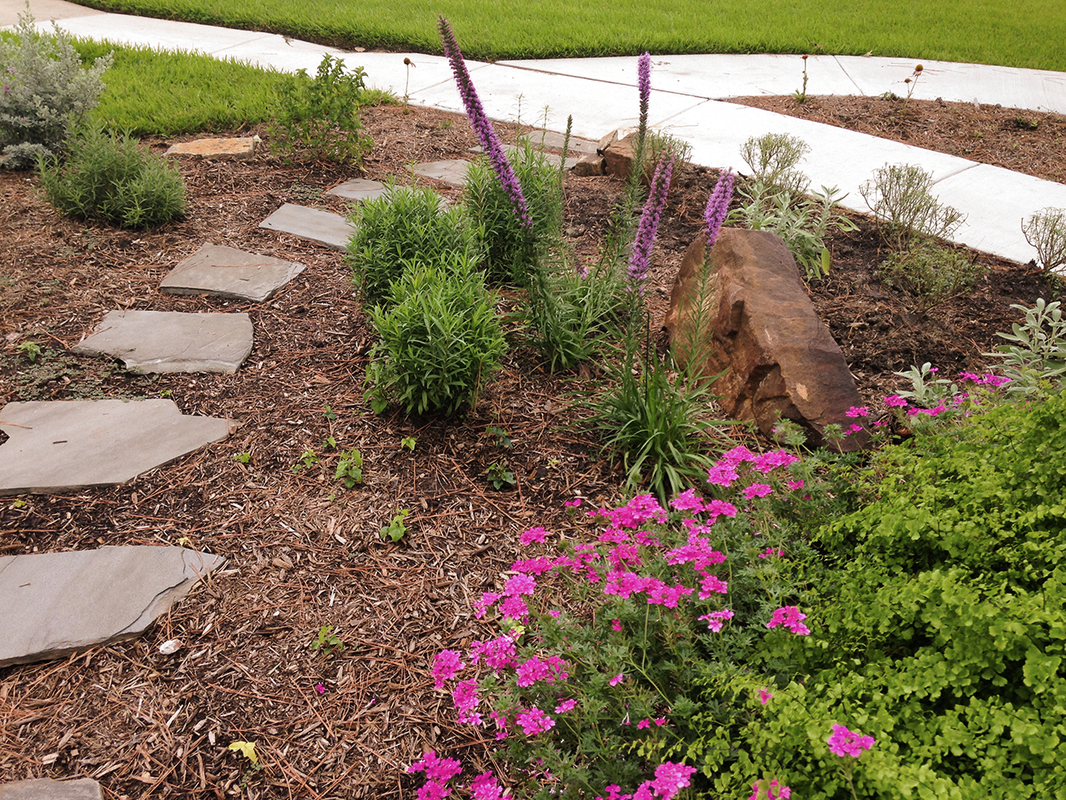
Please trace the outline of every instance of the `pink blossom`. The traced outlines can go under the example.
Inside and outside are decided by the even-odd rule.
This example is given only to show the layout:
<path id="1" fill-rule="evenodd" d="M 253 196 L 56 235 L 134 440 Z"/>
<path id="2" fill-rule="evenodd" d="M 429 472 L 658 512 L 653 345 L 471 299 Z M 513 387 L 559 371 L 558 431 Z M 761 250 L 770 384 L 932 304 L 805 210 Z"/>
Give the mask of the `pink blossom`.
<path id="1" fill-rule="evenodd" d="M 512 571 L 534 575 L 539 575 L 550 571 L 555 565 L 551 559 L 542 556 L 532 559 L 521 559 L 514 562 L 511 567 Z"/>
<path id="2" fill-rule="evenodd" d="M 851 418 L 859 418 L 869 416 L 869 408 L 865 406 L 861 406 L 859 407 L 850 407 L 845 414 L 846 417 Z"/>
<path id="3" fill-rule="evenodd" d="M 857 424 L 853 424 L 847 428 L 844 435 L 850 435 L 858 433 L 864 430 L 863 429 L 862 425 Z"/>
<path id="4" fill-rule="evenodd" d="M 792 632 L 798 635 L 810 635 L 810 630 L 802 622 L 807 616 L 801 613 L 797 607 L 793 606 L 785 606 L 777 609 L 773 612 L 771 620 L 766 623 L 766 627 L 771 629 L 780 625 L 786 627 Z"/>
<path id="5" fill-rule="evenodd" d="M 759 689 L 758 692 L 758 696 L 761 704 L 766 705 L 773 696 L 771 692 L 765 689 Z"/>
<path id="6" fill-rule="evenodd" d="M 637 723 L 637 729 L 640 730 L 648 728 L 651 726 L 651 720 L 646 718 Z"/>
<path id="7" fill-rule="evenodd" d="M 500 604 L 500 611 L 504 619 L 523 621 L 529 614 L 529 609 L 525 602 L 518 596 L 509 596 Z"/>
<path id="8" fill-rule="evenodd" d="M 853 732 L 843 725 L 835 724 L 832 729 L 832 733 L 827 742 L 832 753 L 840 757 L 850 756 L 858 758 L 865 751 L 873 747 L 875 740 L 873 736 L 865 736 L 857 732 Z"/>
<path id="9" fill-rule="evenodd" d="M 471 645 L 469 657 L 472 664 L 477 665 L 483 658 L 486 666 L 493 670 L 498 671 L 512 666 L 515 662 L 514 658 L 516 651 L 515 640 L 506 634 L 491 640 L 482 641 L 475 640 Z"/>
<path id="10" fill-rule="evenodd" d="M 755 461 L 756 455 L 746 447 L 741 445 L 733 448 L 725 452 L 717 463 L 722 464 L 722 463 L 735 465 L 745 462 Z"/>
<path id="11" fill-rule="evenodd" d="M 709 514 L 712 522 L 719 516 L 726 516 L 732 518 L 736 517 L 737 513 L 736 507 L 732 504 L 725 501 L 717 500 L 713 500 L 707 505 L 706 510 Z"/>
<path id="12" fill-rule="evenodd" d="M 906 399 L 896 394 L 886 396 L 882 403 L 889 408 L 904 407 L 908 404 Z"/>
<path id="13" fill-rule="evenodd" d="M 564 502 L 564 507 L 571 508 L 576 508 L 581 506 L 583 501 L 581 497 L 575 497 L 572 499 Z"/>
<path id="14" fill-rule="evenodd" d="M 555 713 L 560 714 L 566 713 L 573 710 L 576 706 L 577 702 L 575 699 L 569 699 L 562 701 L 555 707 Z"/>
<path id="15" fill-rule="evenodd" d="M 791 792 L 790 787 L 781 785 L 776 778 L 768 782 L 764 780 L 752 784 L 753 793 L 748 800 L 788 800 L 791 796 Z"/>
<path id="16" fill-rule="evenodd" d="M 775 549 L 771 547 L 767 547 L 764 551 L 758 554 L 758 558 L 764 559 L 772 557 L 781 556 L 784 550 L 779 549 Z"/>
<path id="17" fill-rule="evenodd" d="M 702 499 L 696 494 L 694 489 L 689 489 L 676 496 L 670 503 L 671 507 L 680 511 L 691 511 L 694 513 L 698 513 L 702 511 L 704 507 Z"/>
<path id="18" fill-rule="evenodd" d="M 786 467 L 801 460 L 798 457 L 784 450 L 777 450 L 760 455 L 751 459 L 755 469 L 765 474 L 770 472 L 779 467 Z"/>
<path id="19" fill-rule="evenodd" d="M 719 462 L 708 470 L 708 475 L 707 482 L 713 484 L 725 487 L 729 487 L 739 476 L 734 466 L 730 464 L 726 464 Z"/>
<path id="20" fill-rule="evenodd" d="M 451 650 L 444 650 L 435 655 L 432 671 L 434 679 L 434 685 L 436 689 L 443 689 L 446 681 L 452 678 L 465 667 L 458 652 Z"/>
<path id="21" fill-rule="evenodd" d="M 520 573 L 511 577 L 505 585 L 504 592 L 507 596 L 511 596 L 532 595 L 536 588 L 536 580 L 528 575 Z"/>
<path id="22" fill-rule="evenodd" d="M 424 770 L 427 779 L 431 781 L 437 781 L 445 783 L 463 771 L 460 762 L 455 759 L 439 759 L 433 750 L 424 752 L 422 759 L 408 767 L 407 772 L 411 773 Z"/>
<path id="23" fill-rule="evenodd" d="M 667 720 L 665 717 L 660 717 L 653 720 L 654 724 L 657 726 L 662 726 L 666 724 Z"/>
<path id="24" fill-rule="evenodd" d="M 503 595 L 493 592 L 484 592 L 480 600 L 474 603 L 475 614 L 475 618 L 480 619 L 485 615 L 486 611 L 494 605 Z"/>
<path id="25" fill-rule="evenodd" d="M 622 631 L 622 626 L 620 620 L 616 618 L 611 620 L 611 624 L 612 630 L 617 631 Z"/>
<path id="26" fill-rule="evenodd" d="M 801 480 L 787 482 L 786 484 L 788 489 L 794 491 L 804 488 L 805 482 L 802 478 Z"/>
<path id="27" fill-rule="evenodd" d="M 648 592 L 648 603 L 652 605 L 662 605 L 668 608 L 677 608 L 681 598 L 692 593 L 693 589 L 685 587 L 679 584 L 672 586 L 661 584 Z"/>
<path id="28" fill-rule="evenodd" d="M 323 683 L 318 683 L 315 687 L 316 692 L 321 695 L 325 694 L 326 688 Z"/>
<path id="29" fill-rule="evenodd" d="M 494 773 L 490 771 L 481 774 L 474 779 L 469 788 L 471 792 L 472 800 L 502 800 L 504 794 L 502 789 L 495 778 Z"/>
<path id="30" fill-rule="evenodd" d="M 416 794 L 417 800 L 443 800 L 451 794 L 451 789 L 441 782 L 431 780 L 420 787 Z"/>
<path id="31" fill-rule="evenodd" d="M 698 617 L 699 620 L 708 622 L 708 629 L 716 633 L 721 632 L 725 622 L 734 617 L 734 612 L 728 609 L 717 611 Z"/>
<path id="32" fill-rule="evenodd" d="M 756 497 L 764 497 L 772 493 L 772 487 L 765 484 L 756 484 L 758 483 L 747 486 L 743 491 L 743 495 L 748 499 L 752 499 Z"/>
<path id="33" fill-rule="evenodd" d="M 528 546 L 533 543 L 543 543 L 549 532 L 542 527 L 538 526 L 524 531 L 519 538 L 520 544 L 524 546 Z"/>
<path id="34" fill-rule="evenodd" d="M 609 686 L 613 687 L 624 681 L 625 677 L 624 674 L 619 674 L 609 679 Z"/>
<path id="35" fill-rule="evenodd" d="M 515 721 L 518 726 L 522 728 L 524 733 L 529 737 L 534 736 L 549 730 L 555 725 L 555 721 L 548 715 L 536 706 L 532 708 L 520 711 L 517 716 Z"/>
<path id="36" fill-rule="evenodd" d="M 542 660 L 535 656 L 528 659 L 516 668 L 517 686 L 525 688 L 531 686 L 537 682 L 544 682 L 548 684 L 566 680 L 569 676 L 565 669 L 569 666 L 568 662 L 556 655 L 552 655 L 548 659 Z"/>
<path id="37" fill-rule="evenodd" d="M 482 718 L 476 710 L 479 705 L 478 684 L 476 680 L 467 680 L 458 683 L 452 693 L 453 703 L 457 711 L 457 721 L 462 724 L 468 724 L 479 727 L 482 723 Z"/>
<path id="38" fill-rule="evenodd" d="M 678 763 L 664 762 L 656 768 L 653 788 L 662 800 L 670 800 L 682 789 L 689 786 L 691 777 L 697 770 L 693 767 Z"/>
<path id="39" fill-rule="evenodd" d="M 728 583 L 717 576 L 709 573 L 703 573 L 700 585 L 699 599 L 706 600 L 713 596 L 714 593 L 725 594 L 728 592 Z"/>

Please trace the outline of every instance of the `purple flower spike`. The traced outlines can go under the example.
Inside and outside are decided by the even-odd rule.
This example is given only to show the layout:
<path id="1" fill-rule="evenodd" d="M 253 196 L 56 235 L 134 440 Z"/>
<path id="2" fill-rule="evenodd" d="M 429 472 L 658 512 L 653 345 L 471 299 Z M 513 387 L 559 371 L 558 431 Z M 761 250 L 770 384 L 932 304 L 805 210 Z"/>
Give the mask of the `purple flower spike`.
<path id="1" fill-rule="evenodd" d="M 734 174 L 728 169 L 721 173 L 714 189 L 709 197 L 705 212 L 705 227 L 707 242 L 707 252 L 709 253 L 717 239 L 720 229 L 726 218 L 731 200 L 734 180 Z"/>
<path id="2" fill-rule="evenodd" d="M 446 18 L 441 15 L 438 19 L 438 26 L 445 54 L 449 61 L 471 125 L 501 184 L 512 202 L 515 212 L 524 228 L 532 230 L 532 220 L 520 184 L 495 132 L 483 108 L 471 79 L 456 39 Z"/>
<path id="3" fill-rule="evenodd" d="M 649 52 L 645 52 L 638 58 L 638 88 L 640 108 L 640 120 L 639 127 L 642 136 L 647 127 L 647 122 L 651 88 L 650 81 L 651 60 Z"/>
<path id="4" fill-rule="evenodd" d="M 633 246 L 629 268 L 629 276 L 634 285 L 640 286 L 649 267 L 651 253 L 653 248 L 657 229 L 669 190 L 672 173 L 672 159 L 669 154 L 664 154 L 656 166 L 651 188 L 644 206 Z"/>

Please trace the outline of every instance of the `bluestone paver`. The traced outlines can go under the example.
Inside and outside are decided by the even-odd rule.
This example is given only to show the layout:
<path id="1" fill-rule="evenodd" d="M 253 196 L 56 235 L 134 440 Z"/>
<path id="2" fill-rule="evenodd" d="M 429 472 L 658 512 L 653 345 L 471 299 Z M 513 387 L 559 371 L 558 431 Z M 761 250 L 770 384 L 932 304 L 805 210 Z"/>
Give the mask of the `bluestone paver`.
<path id="1" fill-rule="evenodd" d="M 98 782 L 89 778 L 59 781 L 48 778 L 41 778 L 0 784 L 0 800 L 104 800 L 102 788 Z"/>
<path id="2" fill-rule="evenodd" d="M 114 546 L 91 550 L 0 557 L 0 639 L 0 667 L 57 658 L 94 646 L 132 638 L 144 632 L 153 621 L 189 592 L 197 582 L 226 561 L 223 557 L 179 547 Z"/>
<path id="3" fill-rule="evenodd" d="M 258 225 L 262 228 L 287 233 L 316 242 L 338 251 L 345 251 L 348 240 L 355 231 L 355 227 L 343 217 L 332 212 L 286 203 Z"/>
<path id="4" fill-rule="evenodd" d="M 177 265 L 160 284 L 161 291 L 174 294 L 205 294 L 232 299 L 262 302 L 268 299 L 306 268 L 302 264 L 208 243 Z"/>
<path id="5" fill-rule="evenodd" d="M 452 186 L 464 186 L 466 175 L 470 162 L 461 158 L 416 164 L 412 169 L 415 174 L 427 178 L 440 181 Z"/>
<path id="6" fill-rule="evenodd" d="M 384 184 L 378 181 L 363 179 L 353 179 L 342 183 L 326 191 L 327 194 L 359 202 L 370 199 L 375 199 L 385 195 L 387 190 Z"/>
<path id="7" fill-rule="evenodd" d="M 233 373 L 249 354 L 253 345 L 253 332 L 250 317 L 245 313 L 199 313 L 140 311 L 109 311 L 94 333 L 72 348 L 72 352 L 84 354 L 106 354 L 122 359 L 128 370 L 135 373 L 210 372 Z"/>
<path id="8" fill-rule="evenodd" d="M 13 402 L 0 409 L 0 429 L 10 438 L 0 446 L 0 496 L 24 493 L 53 493 L 100 485 L 121 484 L 151 469 L 181 457 L 205 445 L 226 439 L 231 425 L 226 419 L 182 415 L 172 399 L 131 400 L 107 399 L 101 400 Z"/>

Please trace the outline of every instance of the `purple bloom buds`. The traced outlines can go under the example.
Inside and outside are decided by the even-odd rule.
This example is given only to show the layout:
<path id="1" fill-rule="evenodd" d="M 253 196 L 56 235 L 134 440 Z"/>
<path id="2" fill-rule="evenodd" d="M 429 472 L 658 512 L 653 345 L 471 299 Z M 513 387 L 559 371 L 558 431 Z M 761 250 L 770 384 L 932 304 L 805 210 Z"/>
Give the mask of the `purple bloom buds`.
<path id="1" fill-rule="evenodd" d="M 668 195 L 672 172 L 672 157 L 665 153 L 657 164 L 648 196 L 643 209 L 632 251 L 629 268 L 629 276 L 632 282 L 638 286 L 642 283 L 649 266 L 657 228 Z"/>
<path id="2" fill-rule="evenodd" d="M 728 169 L 721 173 L 713 191 L 709 197 L 704 216 L 708 253 L 713 246 L 718 236 L 720 229 L 726 218 L 732 196 L 734 174 Z"/>

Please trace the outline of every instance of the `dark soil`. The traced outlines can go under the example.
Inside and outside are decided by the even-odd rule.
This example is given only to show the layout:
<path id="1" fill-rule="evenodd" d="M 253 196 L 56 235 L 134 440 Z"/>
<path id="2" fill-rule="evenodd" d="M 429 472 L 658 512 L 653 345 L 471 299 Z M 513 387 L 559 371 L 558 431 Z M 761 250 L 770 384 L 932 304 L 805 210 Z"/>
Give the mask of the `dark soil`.
<path id="1" fill-rule="evenodd" d="M 94 649 L 56 662 L 0 669 L 0 781 L 44 776 L 97 778 L 111 797 L 404 798 L 415 790 L 405 767 L 433 746 L 480 768 L 492 765 L 492 745 L 452 726 L 449 701 L 433 690 L 428 665 L 436 650 L 462 647 L 484 632 L 471 615 L 471 601 L 493 587 L 516 556 L 516 534 L 532 525 L 571 527 L 561 503 L 578 494 L 600 504 L 619 498 L 620 472 L 582 430 L 578 399 L 601 389 L 595 365 L 572 375 L 549 375 L 530 350 L 517 346 L 475 410 L 456 421 L 373 415 L 363 400 L 362 382 L 372 335 L 340 253 L 256 227 L 284 202 L 345 210 L 321 191 L 354 176 L 410 182 L 409 163 L 466 156 L 475 139 L 461 117 L 426 110 L 385 107 L 365 111 L 364 122 L 376 145 L 360 171 L 313 162 L 288 166 L 265 153 L 248 162 L 183 162 L 191 203 L 186 220 L 143 233 L 62 219 L 38 197 L 32 175 L 0 172 L 0 406 L 10 401 L 115 396 L 172 397 L 183 413 L 231 418 L 236 429 L 230 438 L 119 487 L 5 499 L 0 505 L 0 555 L 94 548 L 106 544 L 180 544 L 225 555 L 228 567 L 137 640 Z M 865 399 L 873 402 L 900 382 L 892 373 L 929 360 L 946 372 L 977 368 L 1019 314 L 1009 306 L 1053 296 L 1053 287 L 1031 267 L 973 253 L 990 270 L 977 287 L 922 314 L 912 299 L 879 280 L 880 245 L 870 224 L 858 217 L 859 231 L 832 240 L 833 274 L 811 288 L 816 306 L 843 349 Z M 256 347 L 237 374 L 132 376 L 113 363 L 68 352 L 109 310 L 247 311 L 253 318 Z M 304 263 L 308 269 L 273 299 L 261 305 L 161 294 L 156 287 L 169 270 L 207 241 Z M 691 167 L 677 178 L 660 233 L 648 300 L 661 316 L 683 251 L 696 235 L 717 171 Z M 567 223 L 578 252 L 591 253 L 623 186 L 613 178 L 567 178 Z M 1017 130 L 1049 164 L 1041 176 L 1062 181 L 1061 118 Z M 339 451 L 353 448 L 363 455 L 365 483 L 349 491 L 333 479 Z M 401 542 L 382 541 L 378 531 L 401 508 L 412 510 Z M 924 141 L 949 153 L 961 134 L 950 117 Z M 330 626 L 346 647 L 330 657 L 309 648 L 322 626 Z M 517 484 L 509 491 L 492 490 L 485 471 L 495 463 L 513 472 Z M 876 108 L 852 114 L 846 98 L 801 106 L 867 120 Z M 252 772 L 228 743 L 254 741 L 264 769 Z M 44 351 L 33 364 L 15 348 L 33 341 Z M 955 114 L 956 107 L 932 104 L 922 117 Z M 159 654 L 159 644 L 174 638 L 183 644 L 174 655 Z M 310 449 L 319 460 L 296 474 L 292 469 Z M 418 437 L 413 452 L 400 446 L 406 436 Z M 514 139 L 514 127 L 500 126 L 502 138 Z M 488 429 L 505 429 L 510 445 Z"/>

